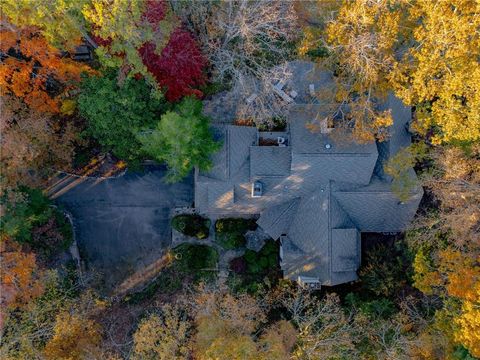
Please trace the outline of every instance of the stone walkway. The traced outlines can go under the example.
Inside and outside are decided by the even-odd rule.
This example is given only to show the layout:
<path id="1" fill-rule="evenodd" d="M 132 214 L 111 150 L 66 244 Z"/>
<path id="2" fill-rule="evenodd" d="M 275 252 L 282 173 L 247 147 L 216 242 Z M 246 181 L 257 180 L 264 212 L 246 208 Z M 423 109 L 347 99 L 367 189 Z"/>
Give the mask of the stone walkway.
<path id="1" fill-rule="evenodd" d="M 185 243 L 200 245 L 206 245 L 215 248 L 219 255 L 219 261 L 217 266 L 219 282 L 219 286 L 224 285 L 228 277 L 230 270 L 230 261 L 245 254 L 245 249 L 250 248 L 255 251 L 259 251 L 267 239 L 271 238 L 259 228 L 254 231 L 248 231 L 245 236 L 247 241 L 246 247 L 227 250 L 215 241 L 215 220 L 212 220 L 210 224 L 209 233 L 209 237 L 205 239 L 200 239 L 183 234 L 172 228 L 172 248 Z M 184 213 L 191 213 L 187 208 Z M 178 211 L 175 215 L 179 215 Z"/>
<path id="2" fill-rule="evenodd" d="M 244 248 L 228 250 L 223 247 L 215 241 L 215 221 L 211 221 L 209 231 L 209 237 L 205 239 L 200 239 L 188 236 L 181 233 L 172 228 L 172 248 L 184 243 L 200 245 L 205 245 L 215 248 L 219 256 L 219 261 L 217 266 L 219 282 L 220 286 L 225 284 L 229 274 L 229 265 L 231 260 L 244 254 L 246 249 Z"/>

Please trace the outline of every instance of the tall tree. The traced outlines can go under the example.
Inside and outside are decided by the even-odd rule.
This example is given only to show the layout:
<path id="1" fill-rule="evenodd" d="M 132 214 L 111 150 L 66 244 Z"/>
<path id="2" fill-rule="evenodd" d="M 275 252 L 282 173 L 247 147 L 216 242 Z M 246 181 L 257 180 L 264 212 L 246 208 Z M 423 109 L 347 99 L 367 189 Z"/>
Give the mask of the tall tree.
<path id="1" fill-rule="evenodd" d="M 81 12 L 83 7 L 91 1 L 89 0 L 45 0 L 41 1 L 21 0 L 4 0 L 2 3 L 2 9 L 3 15 L 7 16 L 10 22 L 15 25 L 22 28 L 32 26 L 38 28 L 43 36 L 48 42 L 52 46 L 65 50 L 73 50 L 75 46 L 81 42 L 81 37 L 86 34 L 86 27 L 85 20 Z"/>
<path id="2" fill-rule="evenodd" d="M 159 52 L 154 43 L 150 42 L 146 43 L 139 49 L 142 59 L 148 70 L 155 78 L 159 85 L 164 89 L 167 100 L 172 101 L 176 101 L 180 99 L 184 96 L 193 95 L 200 97 L 202 94 L 196 87 L 200 86 L 205 84 L 205 77 L 203 72 L 206 61 L 200 52 L 194 39 L 190 33 L 178 27 L 172 34 L 166 46 Z"/>
<path id="3" fill-rule="evenodd" d="M 202 114 L 202 105 L 201 101 L 188 97 L 183 100 L 176 106 L 174 111 L 170 111 L 164 114 L 155 129 L 150 133 L 139 134 L 138 138 L 142 145 L 142 150 L 149 156 L 159 161 L 167 163 L 168 169 L 168 173 L 165 180 L 172 182 L 177 181 L 185 177 L 196 166 L 203 170 L 209 169 L 211 165 L 210 155 L 219 149 L 220 144 L 215 142 L 209 128 L 209 119 Z"/>
<path id="4" fill-rule="evenodd" d="M 101 350 L 99 346 L 101 339 L 101 330 L 98 324 L 93 320 L 88 318 L 86 313 L 72 314 L 67 311 L 63 311 L 56 315 L 52 338 L 46 344 L 44 352 L 47 359 L 58 360 L 83 359 L 88 358 L 96 358 L 101 357 Z"/>
<path id="5" fill-rule="evenodd" d="M 265 324 L 265 314 L 258 300 L 246 294 L 233 295 L 221 290 L 212 291 L 207 289 L 195 295 L 194 304 L 195 323 L 197 331 L 194 338 L 194 356 L 199 359 L 268 359 L 273 358 L 281 360 L 290 358 L 290 352 L 295 342 L 296 332 L 292 325 L 282 321 L 274 324 L 270 327 L 264 328 L 264 333 L 257 342 L 253 335 L 256 329 Z"/>
<path id="6" fill-rule="evenodd" d="M 178 306 L 164 305 L 159 309 L 141 321 L 136 331 L 133 336 L 134 342 L 134 358 L 143 359 L 178 360 L 187 358 L 190 351 L 190 346 L 188 342 L 191 335 L 192 325 L 187 318 L 185 310 L 180 309 Z"/>
<path id="7" fill-rule="evenodd" d="M 323 89 L 319 94 L 323 102 L 329 105 L 332 118 L 337 128 L 353 128 L 353 134 L 357 140 L 365 142 L 388 139 L 388 133 L 387 128 L 394 122 L 389 111 L 378 111 L 377 102 L 382 100 L 390 87 L 389 75 L 396 65 L 397 40 L 399 31 L 400 17 L 399 9 L 390 5 L 390 1 L 386 0 L 375 1 L 356 0 L 343 3 L 334 19 L 327 22 L 325 27 L 323 43 L 327 56 L 321 58 L 321 63 L 333 71 L 335 75 L 335 89 Z M 307 45 L 303 52 L 310 50 Z"/>
<path id="8" fill-rule="evenodd" d="M 0 246 L 0 260 L 2 264 L 0 275 L 0 291 L 2 295 L 0 299 L 0 328 L 3 328 L 5 317 L 8 309 L 24 306 L 30 301 L 40 295 L 43 290 L 43 285 L 41 281 L 41 272 L 37 265 L 36 258 L 34 253 L 23 250 L 20 245 L 2 234 Z"/>
<path id="9" fill-rule="evenodd" d="M 426 294 L 441 297 L 444 306 L 435 313 L 435 329 L 443 335 L 448 343 L 447 352 L 451 353 L 459 346 L 464 346 L 474 356 L 479 356 L 478 339 L 479 325 L 476 319 L 476 312 L 480 303 L 480 266 L 480 230 L 478 225 L 480 220 L 480 168 L 479 145 L 474 145 L 464 149 L 451 146 L 436 147 L 432 150 L 430 156 L 434 161 L 434 166 L 430 171 L 422 176 L 424 183 L 434 195 L 436 202 L 430 212 L 418 219 L 412 231 L 408 232 L 408 239 L 416 253 L 413 265 L 415 273 L 413 277 L 414 285 Z"/>
<path id="10" fill-rule="evenodd" d="M 69 59 L 61 57 L 59 51 L 48 44 L 45 39 L 34 28 L 12 29 L 1 27 L 0 32 L 0 49 L 3 58 L 0 67 L 0 88 L 4 94 L 13 95 L 21 99 L 31 108 L 38 111 L 55 114 L 60 112 L 62 100 L 69 98 L 69 91 L 75 88 L 79 81 L 81 72 L 90 72 L 88 66 L 80 64 Z"/>
<path id="11" fill-rule="evenodd" d="M 2 131 L 2 136 L 0 143 L 2 150 L 0 154 L 0 167 L 1 171 L 0 182 L 3 186 L 14 187 L 21 184 L 31 186 L 38 186 L 56 170 L 70 170 L 74 153 L 75 145 L 82 142 L 79 138 L 77 129 L 74 123 L 61 119 L 27 108 L 20 99 L 13 96 L 5 96 L 2 100 L 3 110 L 0 116 L 0 123 Z"/>
<path id="12" fill-rule="evenodd" d="M 408 49 L 396 73 L 397 92 L 408 104 L 417 106 L 417 129 L 424 134 L 433 127 L 434 131 L 433 141 L 438 142 L 472 142 L 480 139 L 480 53 L 480 4 L 473 0 L 458 1 L 450 0 L 436 2 L 421 0 L 412 3 L 409 9 L 409 17 L 415 26 L 413 32 L 413 45 Z"/>
<path id="13" fill-rule="evenodd" d="M 256 97 L 240 109 L 238 116 L 242 119 L 252 119 L 259 125 L 272 125 L 272 118 L 285 115 L 287 108 L 284 101 L 275 96 L 272 86 L 279 81 L 287 81 L 289 74 L 285 66 L 277 66 L 293 58 L 294 43 L 298 37 L 297 18 L 294 9 L 294 2 L 284 1 L 239 0 L 233 1 L 215 1 L 209 0 L 200 2 L 177 1 L 172 3 L 173 8 L 190 30 L 197 35 L 200 46 L 211 68 L 212 80 L 225 86 L 231 87 L 231 92 L 235 106 L 245 104 L 247 99 L 256 93 Z"/>
<path id="14" fill-rule="evenodd" d="M 78 99 L 79 112 L 87 121 L 86 133 L 93 137 L 108 151 L 112 151 L 115 156 L 128 161 L 134 161 L 139 159 L 141 145 L 136 138 L 136 134 L 142 128 L 152 126 L 164 108 L 164 102 L 158 98 L 158 93 L 152 95 L 152 88 L 142 79 L 126 79 L 122 86 L 118 85 L 115 72 L 110 70 L 104 77 L 96 76 L 85 78 L 81 86 L 81 93 Z"/>
<path id="15" fill-rule="evenodd" d="M 138 51 L 145 43 L 153 43 L 156 54 L 160 54 L 162 50 L 167 44 L 171 34 L 177 25 L 175 17 L 168 10 L 165 3 L 161 1 L 92 0 L 91 5 L 83 8 L 83 15 L 93 26 L 93 33 L 99 40 L 99 46 L 96 51 L 101 62 L 108 67 L 121 68 L 120 75 L 125 74 L 131 76 L 138 74 L 145 76 L 152 83 L 156 83 L 144 64 Z"/>

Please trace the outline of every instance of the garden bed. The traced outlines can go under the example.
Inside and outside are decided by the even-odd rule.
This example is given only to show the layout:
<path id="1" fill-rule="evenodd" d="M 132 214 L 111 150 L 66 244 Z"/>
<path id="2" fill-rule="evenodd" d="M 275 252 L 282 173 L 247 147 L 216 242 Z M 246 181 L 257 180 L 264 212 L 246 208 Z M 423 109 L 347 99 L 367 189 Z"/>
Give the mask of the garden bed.
<path id="1" fill-rule="evenodd" d="M 244 247 L 246 243 L 245 234 L 249 230 L 254 231 L 257 227 L 255 219 L 231 218 L 225 218 L 223 219 L 218 219 L 215 224 L 215 231 L 216 233 L 215 238 L 216 242 L 224 248 L 228 250 Z"/>
<path id="2" fill-rule="evenodd" d="M 179 232 L 188 236 L 195 237 L 199 239 L 204 239 L 208 238 L 209 234 L 210 220 L 194 214 L 186 214 L 182 215 L 178 215 L 173 218 L 171 223 L 173 228 Z"/>
<path id="3" fill-rule="evenodd" d="M 230 268 L 232 272 L 229 283 L 233 290 L 239 292 L 244 292 L 255 293 L 265 285 L 272 286 L 276 284 L 281 275 L 279 260 L 279 243 L 269 239 L 259 252 L 247 249 L 243 256 L 235 258 L 230 261 Z"/>

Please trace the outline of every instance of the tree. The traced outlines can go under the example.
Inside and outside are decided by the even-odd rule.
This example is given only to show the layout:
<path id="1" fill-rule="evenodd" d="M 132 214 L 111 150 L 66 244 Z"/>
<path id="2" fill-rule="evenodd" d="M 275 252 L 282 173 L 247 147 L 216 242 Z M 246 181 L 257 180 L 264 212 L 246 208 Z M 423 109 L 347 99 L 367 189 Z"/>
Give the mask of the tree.
<path id="1" fill-rule="evenodd" d="M 0 44 L 0 50 L 5 58 L 2 62 L 0 68 L 0 88 L 3 93 L 15 96 L 23 100 L 28 106 L 37 111 L 54 114 L 60 112 L 62 100 L 67 99 L 71 90 L 75 88 L 80 79 L 80 73 L 85 72 L 91 72 L 87 66 L 66 58 L 62 58 L 58 50 L 49 45 L 43 37 L 33 28 L 26 28 L 19 30 L 2 28 L 0 34 L 2 40 Z"/>
<path id="2" fill-rule="evenodd" d="M 99 347 L 101 339 L 100 327 L 93 320 L 86 318 L 86 314 L 72 314 L 66 311 L 62 311 L 56 316 L 53 331 L 53 336 L 46 344 L 44 352 L 47 359 L 58 360 L 77 360 L 88 358 L 95 358 L 100 355 L 100 351 Z"/>
<path id="3" fill-rule="evenodd" d="M 154 125 L 156 117 L 164 110 L 164 103 L 156 94 L 152 94 L 152 88 L 142 79 L 126 79 L 122 86 L 118 85 L 113 71 L 109 71 L 104 77 L 94 76 L 85 78 L 82 83 L 78 103 L 79 112 L 87 121 L 86 133 L 96 139 L 105 149 L 121 159 L 134 162 L 140 158 L 140 149 L 141 145 L 136 138 L 137 133 L 143 128 Z"/>
<path id="4" fill-rule="evenodd" d="M 295 341 L 296 332 L 291 325 L 283 321 L 274 324 L 270 327 L 263 329 L 264 333 L 257 342 L 253 337 L 254 331 L 266 322 L 265 313 L 257 299 L 245 294 L 234 295 L 221 290 L 203 289 L 195 295 L 194 304 L 195 323 L 197 331 L 194 338 L 194 354 L 197 359 L 260 359 L 290 359 L 289 354 Z"/>
<path id="5" fill-rule="evenodd" d="M 356 0 L 344 2 L 340 8 L 335 18 L 326 23 L 323 39 L 304 44 L 304 53 L 315 49 L 317 42 L 321 42 L 328 54 L 320 59 L 321 63 L 332 71 L 335 75 L 336 88 L 323 90 L 318 94 L 322 102 L 328 104 L 328 110 L 336 128 L 353 129 L 354 138 L 361 142 L 370 142 L 376 139 L 382 141 L 388 138 L 388 132 L 387 128 L 393 124 L 393 120 L 389 111 L 379 111 L 377 103 L 383 99 L 391 87 L 389 76 L 396 65 L 396 54 L 398 50 L 398 38 L 400 19 L 400 11 L 399 6 L 390 6 L 390 1 L 385 0 L 377 1 Z"/>
<path id="6" fill-rule="evenodd" d="M 277 288 L 270 296 L 272 306 L 284 308 L 298 332 L 297 343 L 293 351 L 293 359 L 308 359 L 342 357 L 355 358 L 355 353 L 353 343 L 353 329 L 349 322 L 348 318 L 344 313 L 340 305 L 338 296 L 331 294 L 322 299 L 318 299 L 311 294 L 308 290 L 287 286 Z"/>
<path id="7" fill-rule="evenodd" d="M 235 103 L 242 104 L 253 94 L 258 94 L 253 105 L 244 107 L 238 116 L 247 116 L 258 124 L 271 124 L 271 118 L 285 113 L 284 102 L 273 94 L 272 86 L 281 80 L 285 81 L 289 74 L 281 64 L 293 57 L 294 42 L 297 38 L 297 20 L 293 2 L 283 1 L 256 1 L 238 0 L 236 1 L 211 1 L 195 2 L 181 1 L 171 2 L 174 10 L 192 32 L 198 35 L 198 40 L 211 68 L 213 81 L 229 86 L 233 94 Z"/>
<path id="8" fill-rule="evenodd" d="M 50 116 L 26 107 L 19 98 L 8 96 L 3 96 L 3 110 L 0 116 L 0 124 L 2 131 L 0 160 L 1 182 L 3 186 L 12 187 L 19 185 L 38 186 L 56 170 L 70 170 L 75 146 L 82 143 L 78 135 L 78 130 L 72 122 Z"/>
<path id="9" fill-rule="evenodd" d="M 24 306 L 30 301 L 40 295 L 43 290 L 43 285 L 41 281 L 41 272 L 37 265 L 35 253 L 23 251 L 20 245 L 7 237 L 2 236 L 0 247 L 0 261 L 2 265 L 0 273 L 0 291 L 2 295 L 0 299 L 1 308 L 0 317 L 0 328 L 3 328 L 5 315 L 8 309 Z"/>
<path id="10" fill-rule="evenodd" d="M 409 48 L 395 74 L 396 92 L 408 104 L 417 106 L 417 116 L 416 129 L 425 135 L 432 127 L 434 131 L 433 141 L 438 142 L 472 142 L 480 140 L 480 119 L 479 115 L 480 101 L 478 95 L 480 88 L 480 35 L 478 31 L 480 24 L 478 3 L 472 0 L 443 2 L 415 1 L 409 9 L 409 16 L 415 25 L 413 32 L 414 45 Z"/>
<path id="11" fill-rule="evenodd" d="M 120 80 L 126 74 L 130 77 L 137 74 L 145 76 L 151 85 L 156 85 L 155 81 L 144 64 L 138 51 L 142 46 L 148 43 L 152 44 L 156 54 L 160 54 L 167 44 L 171 34 L 177 26 L 176 20 L 163 1 L 156 1 L 152 0 L 146 1 L 102 0 L 92 0 L 91 6 L 84 7 L 83 14 L 88 21 L 93 24 L 93 33 L 99 40 L 100 45 L 96 50 L 100 60 L 105 66 L 120 69 Z"/>
<path id="12" fill-rule="evenodd" d="M 384 169 L 386 174 L 392 177 L 392 190 L 401 201 L 406 201 L 411 198 L 412 193 L 420 184 L 414 173 L 413 168 L 417 163 L 422 161 L 426 155 L 426 151 L 424 145 L 421 143 L 417 143 L 401 149 L 394 155 L 390 157 L 384 165 Z"/>
<path id="13" fill-rule="evenodd" d="M 146 318 L 141 321 L 133 336 L 134 342 L 134 357 L 140 359 L 155 359 L 164 360 L 183 359 L 187 358 L 190 351 L 188 341 L 190 336 L 192 324 L 186 317 L 186 313 L 179 308 L 171 305 L 164 305 L 156 312 L 151 314 Z"/>
<path id="14" fill-rule="evenodd" d="M 87 0 L 47 0 L 39 2 L 28 0 L 6 0 L 2 2 L 2 9 L 3 15 L 7 16 L 10 22 L 15 25 L 23 28 L 31 26 L 38 28 L 45 39 L 54 47 L 66 50 L 73 50 L 75 46 L 81 43 L 81 37 L 86 34 L 86 27 L 85 20 L 81 12 L 83 7 L 90 2 Z"/>
<path id="15" fill-rule="evenodd" d="M 214 70 L 214 77 L 216 81 L 228 81 L 232 84 L 241 83 L 251 76 L 259 79 L 265 70 L 280 63 L 288 57 L 289 51 L 287 43 L 295 39 L 296 18 L 292 3 L 286 2 L 272 2 L 239 0 L 215 3 L 206 1 L 202 4 L 183 3 L 173 4 L 179 14 L 199 36 L 199 40 L 203 50 Z"/>
<path id="16" fill-rule="evenodd" d="M 190 33 L 178 27 L 171 35 L 169 41 L 160 53 L 153 42 L 146 43 L 139 49 L 142 59 L 148 70 L 155 78 L 160 86 L 165 89 L 165 94 L 168 101 L 176 101 L 184 96 L 193 95 L 200 97 L 202 93 L 193 87 L 205 85 L 205 78 L 203 71 L 206 61 L 200 52 L 194 39 Z"/>
<path id="17" fill-rule="evenodd" d="M 166 162 L 168 168 L 167 181 L 173 182 L 184 178 L 196 166 L 203 170 L 209 169 L 211 165 L 210 155 L 219 149 L 220 144 L 214 141 L 213 137 L 209 129 L 209 119 L 202 115 L 202 103 L 198 100 L 190 97 L 184 99 L 175 107 L 175 111 L 170 111 L 164 114 L 154 130 L 150 133 L 139 134 L 138 138 L 142 145 L 142 151 L 149 156 L 158 161 Z"/>
<path id="18" fill-rule="evenodd" d="M 8 191 L 3 194 L 0 200 L 0 204 L 4 207 L 4 212 L 0 221 L 1 228 L 0 232 L 1 238 L 8 238 L 20 244 L 27 245 L 31 247 L 38 255 L 49 256 L 61 250 L 65 250 L 70 244 L 72 237 L 70 223 L 65 219 L 64 214 L 52 207 L 52 202 L 44 196 L 41 190 L 21 187 L 13 191 Z"/>
<path id="19" fill-rule="evenodd" d="M 478 349 L 475 335 L 478 331 L 475 310 L 479 303 L 480 275 L 479 261 L 480 257 L 480 235 L 478 225 L 480 217 L 478 180 L 479 176 L 479 146 L 475 145 L 460 148 L 449 146 L 431 148 L 428 156 L 433 165 L 429 171 L 422 174 L 422 180 L 436 198 L 432 209 L 418 219 L 413 228 L 407 235 L 407 239 L 416 253 L 414 265 L 414 285 L 424 293 L 440 297 L 443 305 L 436 311 L 431 338 L 435 336 L 435 331 L 445 338 L 447 356 L 453 353 L 459 345 L 463 346 L 474 356 L 478 356 Z"/>

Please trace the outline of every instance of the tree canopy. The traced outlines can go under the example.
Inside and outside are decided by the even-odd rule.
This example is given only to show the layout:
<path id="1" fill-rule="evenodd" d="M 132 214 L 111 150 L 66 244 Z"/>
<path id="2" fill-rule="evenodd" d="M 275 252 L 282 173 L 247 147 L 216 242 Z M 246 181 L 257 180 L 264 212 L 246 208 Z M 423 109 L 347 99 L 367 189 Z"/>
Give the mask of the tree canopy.
<path id="1" fill-rule="evenodd" d="M 164 101 L 158 97 L 144 79 L 136 79 L 132 78 L 126 79 L 122 85 L 118 84 L 115 71 L 111 71 L 103 77 L 95 76 L 84 78 L 81 87 L 81 93 L 78 98 L 78 106 L 80 114 L 87 119 L 87 127 L 85 132 L 96 139 L 107 151 L 111 151 L 116 156 L 124 160 L 138 160 L 141 153 L 140 149 L 141 145 L 135 137 L 140 130 L 154 125 L 160 114 L 165 108 Z"/>
<path id="2" fill-rule="evenodd" d="M 209 118 L 202 114 L 202 102 L 193 98 L 187 97 L 178 104 L 173 111 L 169 111 L 162 116 L 155 129 L 148 133 L 140 134 L 138 138 L 142 145 L 142 150 L 149 156 L 159 161 L 167 163 L 168 168 L 168 172 L 166 180 L 172 182 L 177 181 L 183 178 L 196 166 L 203 170 L 208 170 L 211 165 L 210 155 L 220 148 L 220 144 L 215 142 L 209 128 Z"/>
<path id="3" fill-rule="evenodd" d="M 61 57 L 59 51 L 48 44 L 44 37 L 33 28 L 11 29 L 1 28 L 0 33 L 1 38 L 0 51 L 4 54 L 0 67 L 0 89 L 4 93 L 13 95 L 21 99 L 30 107 L 41 112 L 54 114 L 60 112 L 62 100 L 69 98 L 69 91 L 75 88 L 80 79 L 80 75 L 84 72 L 91 72 L 89 67 L 75 62 L 70 59 Z"/>

